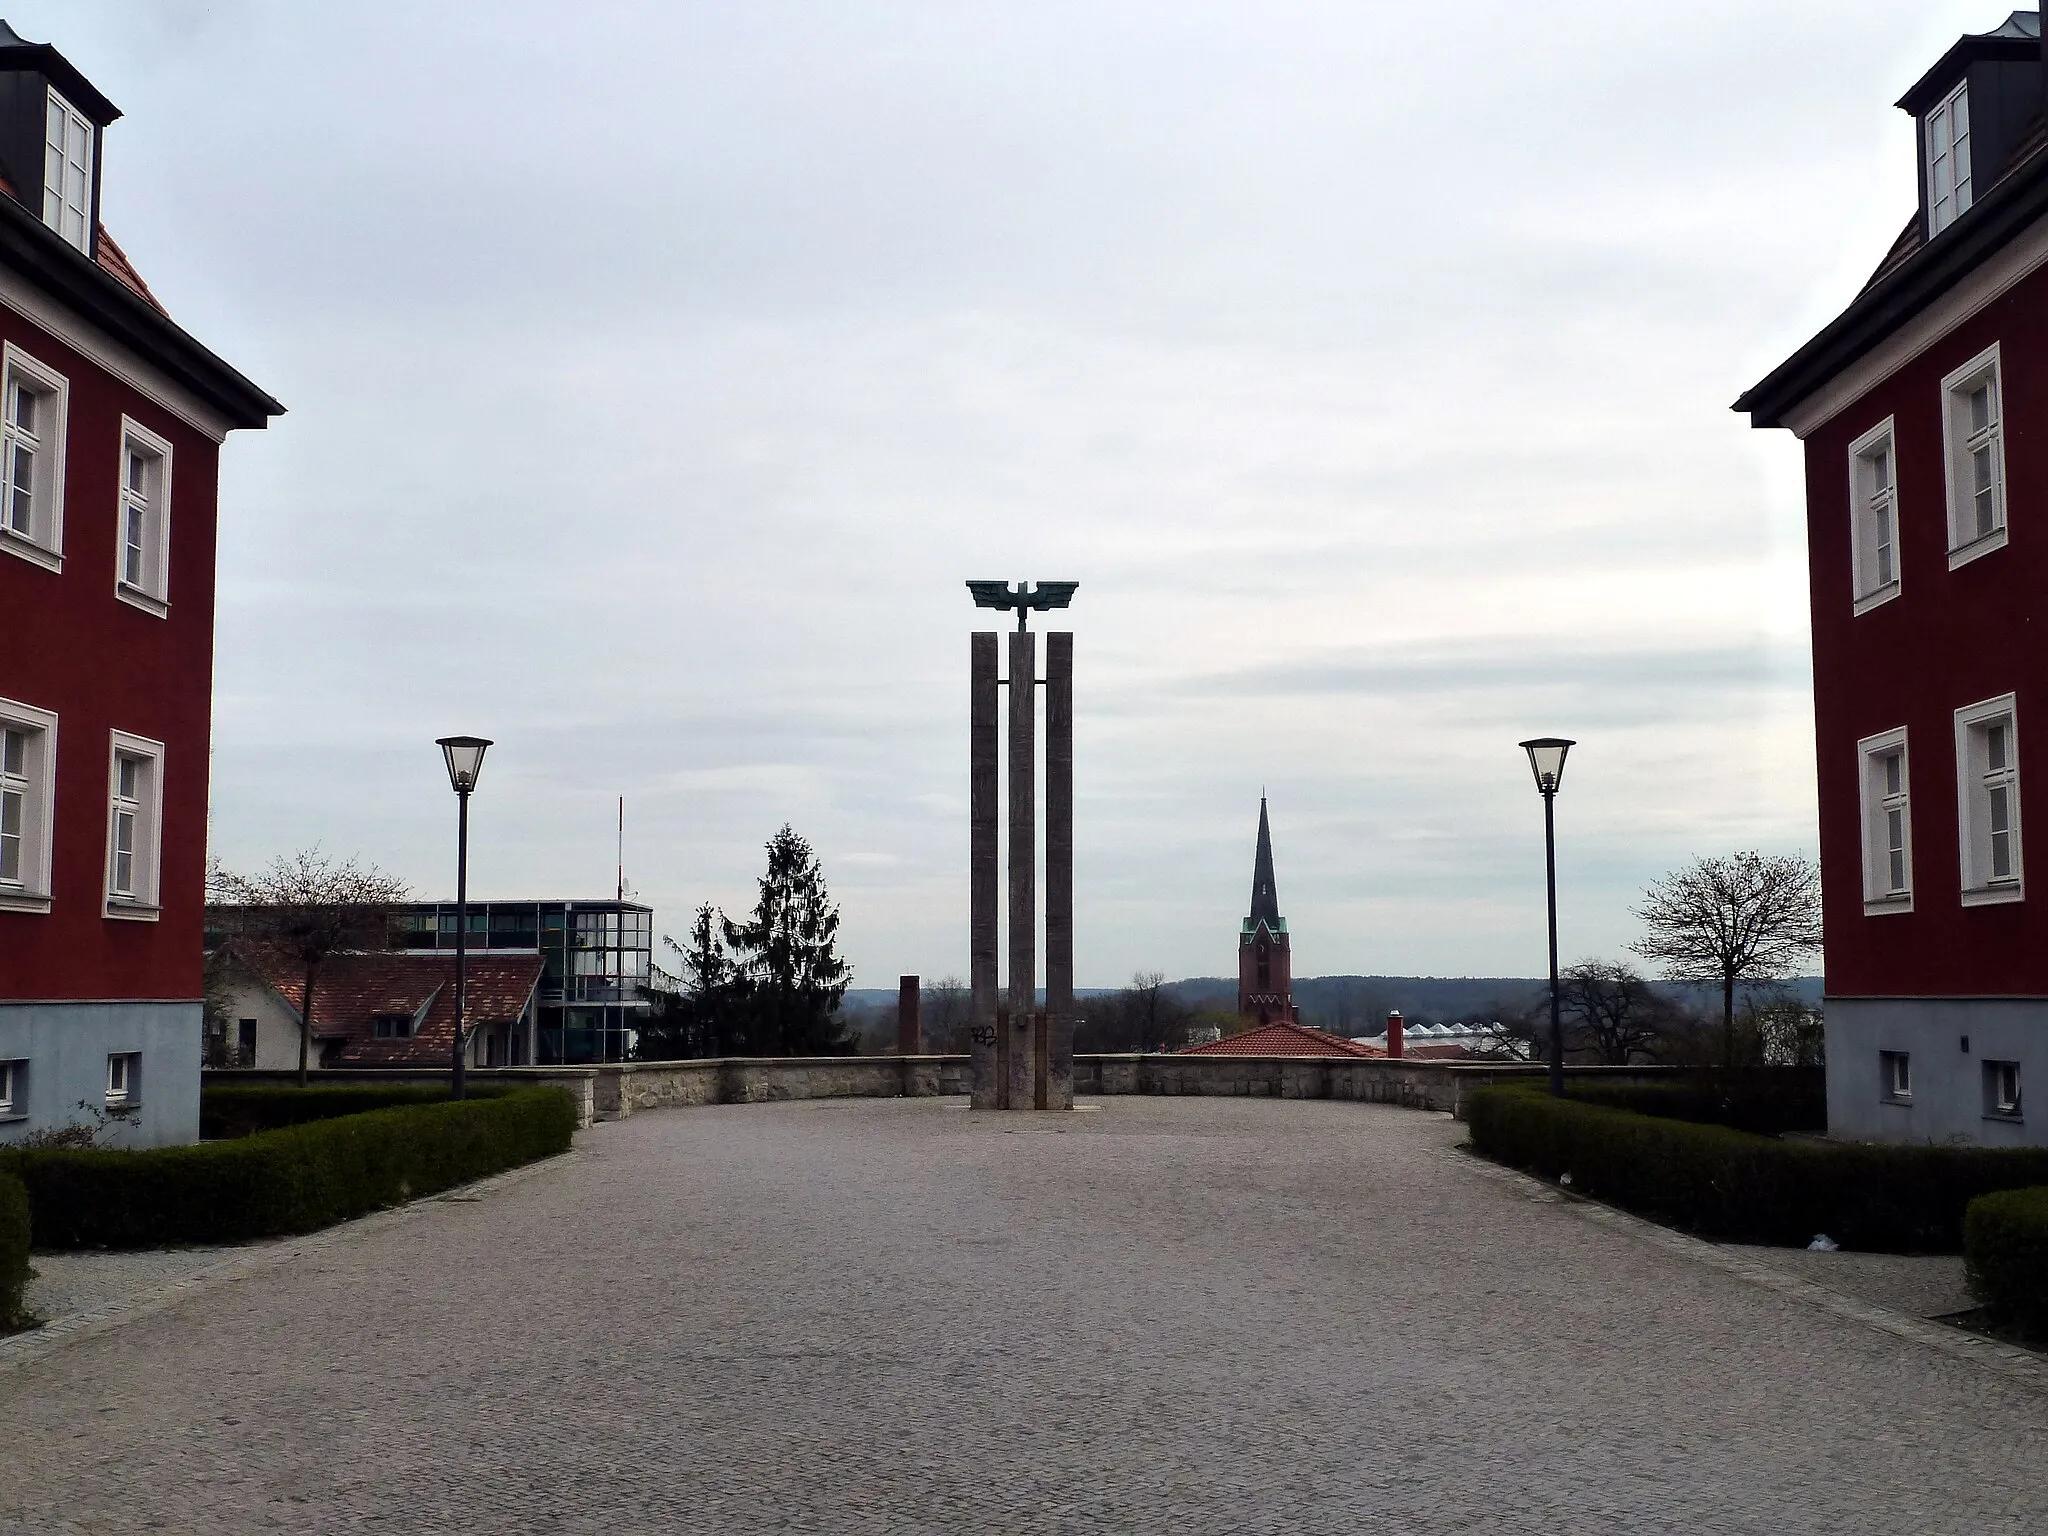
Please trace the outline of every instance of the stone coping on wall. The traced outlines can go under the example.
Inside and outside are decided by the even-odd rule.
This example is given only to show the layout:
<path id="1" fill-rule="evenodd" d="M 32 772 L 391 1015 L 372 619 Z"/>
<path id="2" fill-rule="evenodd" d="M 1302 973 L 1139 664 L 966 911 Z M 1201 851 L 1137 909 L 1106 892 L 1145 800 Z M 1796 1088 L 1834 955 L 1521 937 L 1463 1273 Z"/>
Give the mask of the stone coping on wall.
<path id="1" fill-rule="evenodd" d="M 472 1069 L 471 1082 L 543 1084 L 563 1088 L 577 1101 L 580 1125 L 623 1118 L 645 1109 L 822 1098 L 959 1096 L 967 1094 L 967 1055 L 798 1057 L 794 1058 L 721 1058 L 668 1062 Z M 1548 1067 L 1535 1063 L 1453 1063 L 1381 1058 L 1232 1057 L 1129 1053 L 1075 1056 L 1074 1092 L 1085 1095 L 1139 1094 L 1274 1097 L 1387 1103 L 1454 1114 L 1462 1118 L 1471 1093 L 1494 1082 L 1543 1075 Z M 426 1068 L 314 1069 L 307 1079 L 322 1085 L 354 1083 L 445 1083 L 447 1071 Z M 1569 1066 L 1568 1077 L 1616 1082 L 1654 1082 L 1682 1069 L 1656 1066 L 1619 1067 Z M 214 1069 L 203 1074 L 207 1085 L 256 1082 L 284 1085 L 296 1082 L 297 1072 Z"/>

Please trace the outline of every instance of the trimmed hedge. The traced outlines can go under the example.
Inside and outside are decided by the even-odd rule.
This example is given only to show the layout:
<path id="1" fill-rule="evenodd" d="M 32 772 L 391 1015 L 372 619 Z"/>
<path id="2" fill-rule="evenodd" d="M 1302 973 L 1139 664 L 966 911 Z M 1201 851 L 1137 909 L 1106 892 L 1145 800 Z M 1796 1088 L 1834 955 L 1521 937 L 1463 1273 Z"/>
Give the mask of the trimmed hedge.
<path id="1" fill-rule="evenodd" d="M 393 1107 L 447 1102 L 448 1089 L 431 1085 L 320 1085 L 303 1088 L 265 1084 L 207 1086 L 202 1090 L 200 1129 L 201 1140 L 229 1139 L 284 1127 Z M 502 1085 L 473 1085 L 466 1096 L 479 1099 L 501 1097 L 512 1090 Z"/>
<path id="2" fill-rule="evenodd" d="M 2048 1341 L 2048 1187 L 2035 1187 L 1984 1195 L 1970 1202 L 1964 1222 L 1964 1250 L 1972 1289 L 1997 1322 L 2011 1326 L 2031 1338 Z"/>
<path id="3" fill-rule="evenodd" d="M 1638 1085 L 1569 1081 L 1566 1094 L 1572 1099 L 1656 1117 L 1723 1126 L 1769 1137 L 1787 1132 L 1823 1134 L 1827 1128 L 1825 1077 L 1821 1069 L 1769 1068 L 1692 1074 L 1671 1081 Z"/>
<path id="4" fill-rule="evenodd" d="M 558 1088 L 528 1088 L 489 1098 L 394 1107 L 261 1132 L 234 1140 L 143 1150 L 25 1150 L 0 1153 L 0 1172 L 11 1167 L 26 1187 L 36 1244 L 43 1248 L 130 1247 L 224 1243 L 306 1232 L 567 1150 L 578 1118 L 574 1102 Z"/>
<path id="5" fill-rule="evenodd" d="M 20 1180 L 4 1169 L 0 1169 L 0 1335 L 28 1326 L 31 1320 L 25 1310 L 24 1291 L 29 1275 L 30 1233 L 30 1210 L 27 1194 Z"/>
<path id="6" fill-rule="evenodd" d="M 1569 1172 L 1573 1188 L 1662 1223 L 1723 1240 L 1802 1246 L 1823 1232 L 1846 1248 L 1898 1252 L 1959 1252 L 1966 1207 L 1978 1195 L 2048 1182 L 2048 1148 L 1990 1149 L 1789 1141 L 1548 1096 L 1520 1085 L 1479 1089 L 1469 1103 L 1472 1146 L 1490 1158 L 1554 1180 Z"/>

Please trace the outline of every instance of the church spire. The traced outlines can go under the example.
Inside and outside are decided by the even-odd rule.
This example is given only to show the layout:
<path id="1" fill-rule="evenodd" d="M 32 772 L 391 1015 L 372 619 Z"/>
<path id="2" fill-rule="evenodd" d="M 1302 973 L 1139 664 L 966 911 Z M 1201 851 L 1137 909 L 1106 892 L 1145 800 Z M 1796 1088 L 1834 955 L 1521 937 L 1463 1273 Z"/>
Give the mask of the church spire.
<path id="1" fill-rule="evenodd" d="M 1277 927 L 1280 921 L 1277 899 L 1266 800 L 1262 793 L 1258 827 L 1254 874 L 1249 918 L 1252 923 L 1264 919 L 1270 927 Z"/>

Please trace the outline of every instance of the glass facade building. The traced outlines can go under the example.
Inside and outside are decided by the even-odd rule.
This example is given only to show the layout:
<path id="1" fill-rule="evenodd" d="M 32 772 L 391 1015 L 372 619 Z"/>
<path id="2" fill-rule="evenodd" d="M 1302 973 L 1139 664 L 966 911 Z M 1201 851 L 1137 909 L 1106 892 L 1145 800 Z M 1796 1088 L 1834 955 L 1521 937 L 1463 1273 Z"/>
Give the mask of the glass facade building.
<path id="1" fill-rule="evenodd" d="M 639 1024 L 651 1006 L 647 993 L 652 961 L 652 911 L 647 906 L 614 900 L 578 901 L 528 901 L 470 902 L 467 941 L 470 952 L 537 952 L 544 961 L 538 996 L 534 1062 L 541 1065 L 617 1062 L 630 1057 Z M 454 950 L 458 918 L 453 901 L 406 904 L 395 911 L 393 945 L 406 950 Z"/>

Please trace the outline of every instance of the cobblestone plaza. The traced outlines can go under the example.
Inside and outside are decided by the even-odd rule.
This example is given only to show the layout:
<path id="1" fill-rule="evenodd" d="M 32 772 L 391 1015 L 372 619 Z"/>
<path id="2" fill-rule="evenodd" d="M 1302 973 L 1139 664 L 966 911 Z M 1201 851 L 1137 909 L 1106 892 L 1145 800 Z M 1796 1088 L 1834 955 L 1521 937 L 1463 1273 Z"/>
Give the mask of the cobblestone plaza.
<path id="1" fill-rule="evenodd" d="M 2048 1528 L 2048 1396 L 2035 1384 L 1748 1281 L 1472 1162 L 1447 1117 L 1365 1104 L 1118 1097 L 1067 1115 L 973 1115 L 945 1100 L 822 1101 L 653 1112 L 582 1134 L 577 1151 L 513 1182 L 372 1219 L 127 1323 L 0 1369 L 0 1532 L 357 1532 L 2037 1532 Z"/>

